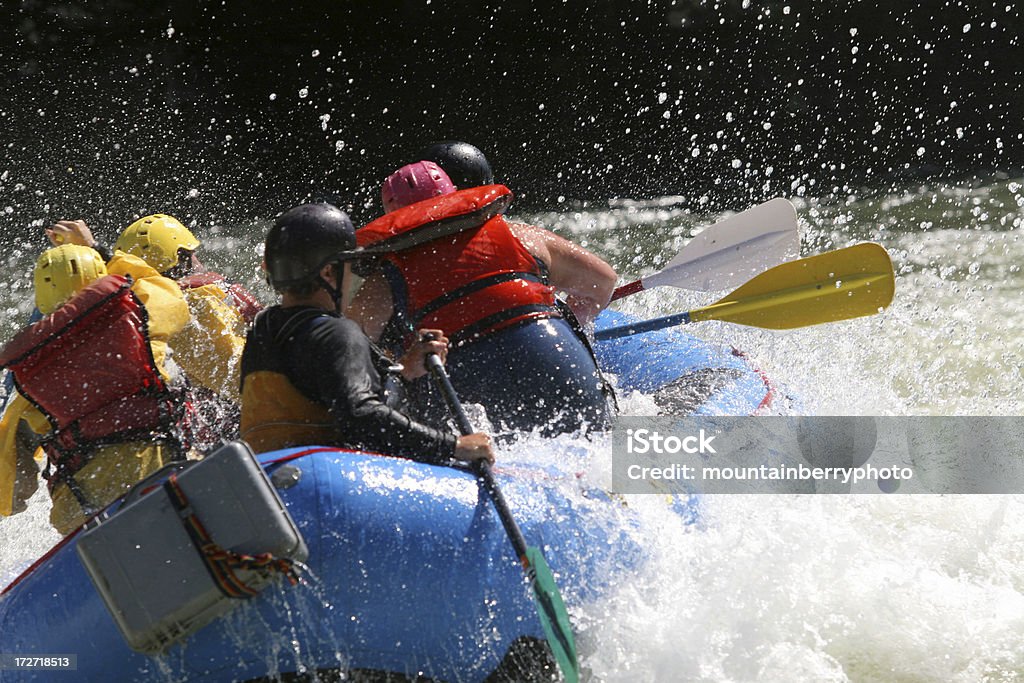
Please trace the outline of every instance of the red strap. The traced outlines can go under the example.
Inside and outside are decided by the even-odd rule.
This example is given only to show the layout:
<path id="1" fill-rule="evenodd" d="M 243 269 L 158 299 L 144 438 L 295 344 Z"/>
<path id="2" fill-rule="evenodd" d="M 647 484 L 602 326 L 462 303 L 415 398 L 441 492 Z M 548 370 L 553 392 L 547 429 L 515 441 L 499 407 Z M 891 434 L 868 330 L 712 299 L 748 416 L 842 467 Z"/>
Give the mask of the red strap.
<path id="1" fill-rule="evenodd" d="M 177 510 L 188 533 L 199 550 L 209 572 L 215 583 L 224 595 L 233 598 L 250 598 L 259 592 L 247 584 L 235 574 L 235 570 L 260 570 L 277 571 L 284 575 L 293 586 L 298 583 L 297 567 L 290 559 L 277 557 L 270 553 L 263 553 L 255 555 L 240 554 L 226 549 L 216 544 L 192 508 L 174 473 L 169 478 L 165 485 L 172 503 Z"/>

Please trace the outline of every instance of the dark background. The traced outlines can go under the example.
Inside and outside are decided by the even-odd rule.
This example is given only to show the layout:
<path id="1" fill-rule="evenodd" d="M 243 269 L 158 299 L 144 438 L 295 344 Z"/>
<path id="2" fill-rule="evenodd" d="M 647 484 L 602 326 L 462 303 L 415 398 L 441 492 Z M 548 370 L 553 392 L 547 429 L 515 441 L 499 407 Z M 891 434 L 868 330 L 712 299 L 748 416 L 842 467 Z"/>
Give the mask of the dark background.
<path id="1" fill-rule="evenodd" d="M 327 197 L 350 206 L 357 220 L 370 220 L 379 210 L 375 195 L 380 181 L 430 140 L 467 139 L 487 152 L 499 177 L 517 191 L 521 207 L 548 207 L 567 202 L 682 195 L 681 204 L 716 209 L 739 208 L 772 196 L 844 194 L 929 178 L 965 179 L 1017 172 L 1023 162 L 1021 12 L 1014 2 L 925 2 L 913 7 L 889 8 L 888 3 L 594 0 L 589 2 L 395 0 L 374 2 L 213 2 L 94 0 L 87 2 L 4 2 L 1 9 L 0 204 L 7 233 L 67 216 L 123 225 L 134 216 L 162 210 L 196 222 L 263 220 L 307 197 Z"/>

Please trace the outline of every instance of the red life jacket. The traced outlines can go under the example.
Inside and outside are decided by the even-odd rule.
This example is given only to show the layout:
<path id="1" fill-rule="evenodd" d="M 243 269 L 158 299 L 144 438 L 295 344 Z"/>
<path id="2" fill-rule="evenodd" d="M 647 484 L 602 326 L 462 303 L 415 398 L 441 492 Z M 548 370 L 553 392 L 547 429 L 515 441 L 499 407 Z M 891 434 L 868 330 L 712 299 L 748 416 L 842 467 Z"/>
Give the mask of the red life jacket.
<path id="1" fill-rule="evenodd" d="M 228 303 L 235 307 L 247 323 L 252 323 L 256 315 L 264 308 L 258 299 L 248 290 L 238 283 L 229 283 L 222 274 L 212 271 L 208 271 L 183 277 L 177 280 L 179 287 L 184 291 L 212 284 L 220 285 L 228 295 Z"/>
<path id="2" fill-rule="evenodd" d="M 52 467 L 56 467 L 56 477 L 50 476 L 52 485 L 83 467 L 95 446 L 137 439 L 150 440 L 160 438 L 176 440 L 177 402 L 157 368 L 148 339 L 146 310 L 130 289 L 130 280 L 110 274 L 88 285 L 53 313 L 20 332 L 0 353 L 0 366 L 12 369 L 17 389 L 47 417 L 55 428 L 43 441 Z"/>
<path id="3" fill-rule="evenodd" d="M 501 213 L 511 200 L 511 192 L 501 184 L 467 189 L 410 205 L 375 220 L 357 232 L 357 242 L 369 252 L 381 251 L 401 277 L 401 283 L 391 282 L 396 310 L 402 308 L 412 328 L 439 328 L 455 342 L 464 342 L 528 319 L 559 316 L 552 289 L 547 283 L 546 270 L 516 238 Z"/>

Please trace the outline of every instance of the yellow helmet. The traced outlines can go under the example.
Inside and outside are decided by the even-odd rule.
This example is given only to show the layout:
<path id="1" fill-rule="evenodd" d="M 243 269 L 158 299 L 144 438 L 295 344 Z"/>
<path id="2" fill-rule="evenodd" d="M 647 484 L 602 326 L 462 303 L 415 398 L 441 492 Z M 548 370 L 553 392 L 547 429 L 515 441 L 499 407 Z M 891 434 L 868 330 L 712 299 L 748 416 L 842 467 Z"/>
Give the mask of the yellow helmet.
<path id="1" fill-rule="evenodd" d="M 44 314 L 49 314 L 87 285 L 107 274 L 106 266 L 101 256 L 92 248 L 80 245 L 66 244 L 45 251 L 38 259 L 34 273 L 34 282 L 36 307 Z"/>
<path id="2" fill-rule="evenodd" d="M 129 226 L 122 232 L 115 245 L 115 249 L 140 257 L 158 272 L 164 273 L 174 267 L 179 261 L 179 249 L 193 251 L 200 246 L 200 241 L 181 223 L 173 217 L 165 214 L 153 214 L 140 219 Z"/>

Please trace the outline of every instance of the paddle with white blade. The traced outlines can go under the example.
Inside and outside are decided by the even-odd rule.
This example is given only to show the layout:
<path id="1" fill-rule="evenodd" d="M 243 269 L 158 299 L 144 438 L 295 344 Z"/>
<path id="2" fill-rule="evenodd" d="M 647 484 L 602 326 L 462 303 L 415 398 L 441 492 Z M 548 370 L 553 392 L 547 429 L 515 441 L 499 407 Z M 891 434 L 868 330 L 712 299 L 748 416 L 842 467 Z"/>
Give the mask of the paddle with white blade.
<path id="1" fill-rule="evenodd" d="M 766 269 L 798 256 L 800 244 L 795 209 L 789 201 L 783 198 L 776 198 L 718 222 L 699 233 L 660 271 L 620 287 L 613 292 L 612 301 L 658 286 L 669 286 L 696 291 L 719 291 L 737 286 Z"/>

